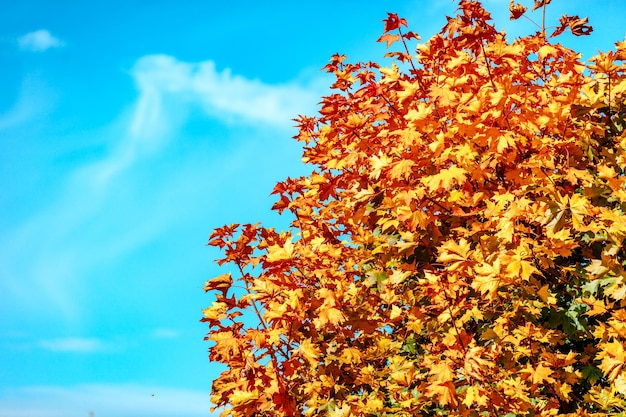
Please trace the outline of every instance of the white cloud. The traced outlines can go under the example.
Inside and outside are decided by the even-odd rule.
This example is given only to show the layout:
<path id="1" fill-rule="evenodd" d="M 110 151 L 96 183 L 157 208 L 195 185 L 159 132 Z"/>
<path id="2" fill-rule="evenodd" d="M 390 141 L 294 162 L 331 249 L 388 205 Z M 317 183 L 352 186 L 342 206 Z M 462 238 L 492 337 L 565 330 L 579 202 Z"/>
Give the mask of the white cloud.
<path id="1" fill-rule="evenodd" d="M 210 191 L 217 169 L 232 169 L 242 163 L 241 156 L 250 150 L 253 138 L 243 138 L 231 153 L 212 159 L 214 166 L 202 165 L 193 153 L 185 154 L 186 161 L 176 161 L 169 172 L 153 172 L 146 183 L 145 171 L 151 169 L 148 162 L 176 149 L 166 147 L 173 139 L 181 136 L 186 123 L 192 116 L 250 127 L 256 132 L 280 132 L 274 136 L 289 142 L 287 129 L 293 125 L 292 118 L 300 113 L 312 114 L 321 94 L 314 82 L 295 81 L 274 85 L 232 74 L 229 70 L 218 71 L 212 61 L 194 63 L 182 62 L 171 56 L 151 55 L 138 59 L 131 72 L 138 89 L 137 101 L 108 126 L 103 127 L 100 132 L 110 145 L 109 151 L 99 160 L 78 166 L 53 190 L 45 190 L 56 197 L 32 215 L 15 222 L 0 237 L 0 289 L 11 301 L 3 307 L 20 314 L 31 311 L 37 306 L 44 305 L 63 321 L 79 323 L 86 307 L 82 304 L 81 295 L 90 290 L 90 272 L 97 271 L 100 266 L 114 264 L 157 237 L 181 221 L 181 210 L 192 211 L 197 207 L 197 190 Z M 263 144 L 268 153 L 280 155 L 281 150 L 270 144 Z M 204 178 L 205 183 L 199 187 L 192 179 Z M 45 239 L 40 238 L 45 230 Z"/>
<path id="2" fill-rule="evenodd" d="M 137 60 L 131 72 L 140 93 L 129 121 L 125 138 L 108 158 L 90 167 L 97 182 L 104 183 L 131 165 L 139 157 L 162 147 L 188 119 L 188 113 L 198 105 L 209 117 L 225 122 L 254 124 L 260 128 L 291 128 L 294 124 L 293 119 L 299 114 L 313 114 L 320 96 L 319 79 L 306 84 L 295 81 L 274 85 L 232 74 L 230 69 L 218 71 L 214 62 L 210 60 L 196 63 L 183 62 L 169 55 L 148 55 Z"/>
<path id="3" fill-rule="evenodd" d="M 0 389 L 0 416 L 21 417 L 86 417 L 90 415 L 97 417 L 204 417 L 218 416 L 210 411 L 211 405 L 208 393 L 200 391 L 135 385 L 90 384 L 71 387 L 49 386 L 35 386 Z"/>
<path id="4" fill-rule="evenodd" d="M 293 82 L 276 85 L 266 84 L 259 80 L 233 75 L 230 69 L 218 71 L 213 61 L 190 63 L 179 61 L 173 57 L 165 55 L 148 55 L 138 60 L 133 70 L 133 74 L 142 94 L 140 105 L 144 107 L 137 114 L 131 130 L 136 134 L 144 130 L 148 123 L 159 119 L 160 99 L 164 94 L 173 93 L 202 104 L 207 112 L 214 117 L 227 120 L 234 118 L 239 122 L 259 122 L 280 127 L 291 126 L 293 118 L 300 113 L 310 113 L 319 98 L 319 93 L 308 86 Z"/>
<path id="5" fill-rule="evenodd" d="M 65 43 L 58 38 L 53 36 L 48 30 L 41 29 L 36 31 L 25 34 L 17 39 L 18 45 L 22 50 L 36 52 L 42 52 L 52 48 L 61 47 Z"/>
<path id="6" fill-rule="evenodd" d="M 81 338 L 75 337 L 73 338 L 62 338 L 39 341 L 39 346 L 47 350 L 58 352 L 87 353 L 97 352 L 106 350 L 106 345 L 100 339 L 94 338 Z"/>

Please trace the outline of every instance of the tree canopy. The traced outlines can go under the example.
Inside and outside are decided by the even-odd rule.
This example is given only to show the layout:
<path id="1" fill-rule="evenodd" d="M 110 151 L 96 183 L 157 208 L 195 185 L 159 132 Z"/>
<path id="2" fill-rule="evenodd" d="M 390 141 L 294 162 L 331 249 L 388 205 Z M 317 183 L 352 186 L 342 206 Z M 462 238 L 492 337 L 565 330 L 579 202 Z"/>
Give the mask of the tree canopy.
<path id="1" fill-rule="evenodd" d="M 585 18 L 562 16 L 554 32 L 543 29 L 512 41 L 494 27 L 489 14 L 479 2 L 462 0 L 456 17 L 449 17 L 443 29 L 423 44 L 404 19 L 392 13 L 384 20 L 384 33 L 378 41 L 387 43 L 389 66 L 373 62 L 349 63 L 344 55 L 335 55 L 324 69 L 335 76 L 331 94 L 323 98 L 318 116 L 297 118 L 304 162 L 314 166 L 310 175 L 278 182 L 272 192 L 278 197 L 273 209 L 293 215 L 291 226 L 286 232 L 251 224 L 223 226 L 212 233 L 208 244 L 223 250 L 219 265 L 231 264 L 231 271 L 207 281 L 205 288 L 216 298 L 201 318 L 209 325 L 210 359 L 228 367 L 213 383 L 212 400 L 225 416 L 493 416 L 616 415 L 626 409 L 626 137 L 623 129 L 626 112 L 626 42 L 618 42 L 615 51 L 600 53 L 585 64 L 578 53 L 552 40 L 563 32 L 584 36 L 592 31 Z M 530 13 L 523 5 L 510 2 L 511 19 Z M 536 0 L 533 8 L 544 12 L 549 0 Z"/>

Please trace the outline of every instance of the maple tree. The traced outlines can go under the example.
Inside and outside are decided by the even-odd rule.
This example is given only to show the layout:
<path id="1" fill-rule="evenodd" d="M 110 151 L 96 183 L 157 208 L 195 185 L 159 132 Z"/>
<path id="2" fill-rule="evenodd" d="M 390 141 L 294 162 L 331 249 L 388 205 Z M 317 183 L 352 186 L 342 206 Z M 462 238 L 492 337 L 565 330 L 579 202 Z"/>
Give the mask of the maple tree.
<path id="1" fill-rule="evenodd" d="M 626 42 L 619 42 L 615 51 L 600 53 L 585 65 L 579 54 L 551 40 L 566 30 L 577 36 L 592 32 L 586 19 L 564 15 L 552 34 L 545 29 L 545 9 L 550 0 L 535 0 L 534 9 L 544 12 L 539 32 L 510 41 L 492 25 L 489 13 L 477 2 L 461 0 L 457 17 L 449 17 L 444 28 L 412 53 L 410 44 L 420 39 L 397 14 L 388 14 L 380 41 L 401 50 L 388 52 L 389 67 L 372 62 L 352 64 L 335 54 L 325 69 L 337 78 L 316 117 L 299 116 L 297 139 L 304 144 L 303 161 L 315 167 L 310 175 L 279 182 L 272 192 L 279 198 L 273 209 L 293 214 L 291 228 L 283 232 L 253 224 L 224 226 L 213 231 L 208 242 L 225 252 L 218 264 L 232 264 L 235 270 L 207 281 L 205 289 L 216 296 L 201 318 L 209 324 L 210 358 L 228 367 L 213 383 L 212 400 L 226 416 L 489 416 L 616 415 L 626 409 L 626 137 Z M 510 1 L 511 19 L 531 13 L 523 5 Z"/>

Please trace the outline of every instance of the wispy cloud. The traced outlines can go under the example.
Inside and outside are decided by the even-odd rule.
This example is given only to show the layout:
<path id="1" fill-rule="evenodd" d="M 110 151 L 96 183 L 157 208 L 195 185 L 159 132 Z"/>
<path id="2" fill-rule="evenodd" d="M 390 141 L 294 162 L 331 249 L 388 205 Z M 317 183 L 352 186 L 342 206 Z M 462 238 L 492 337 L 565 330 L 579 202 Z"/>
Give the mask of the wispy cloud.
<path id="1" fill-rule="evenodd" d="M 176 151 L 173 139 L 183 137 L 185 124 L 194 116 L 225 124 L 235 123 L 238 128 L 248 125 L 256 132 L 282 132 L 277 137 L 288 138 L 287 129 L 293 125 L 292 118 L 301 113 L 312 113 L 320 94 L 316 89 L 316 80 L 287 82 L 275 85 L 235 75 L 229 70 L 218 71 L 212 60 L 196 63 L 183 62 L 167 55 L 151 55 L 139 59 L 130 72 L 137 86 L 138 98 L 129 111 L 121 112 L 119 118 L 99 132 L 108 141 L 109 149 L 101 159 L 78 166 L 46 193 L 56 196 L 32 215 L 15 222 L 0 237 L 0 290 L 11 301 L 3 307 L 23 314 L 42 304 L 63 319 L 79 318 L 81 314 L 81 300 L 89 289 L 89 277 L 100 267 L 118 262 L 181 221 L 181 210 L 196 210 L 198 187 L 189 179 L 210 178 L 215 175 L 207 170 L 225 165 L 229 169 L 242 163 L 237 149 L 247 152 L 250 147 L 245 138 L 229 154 L 216 157 L 213 168 L 202 165 L 193 150 Z M 175 165 L 167 164 L 168 172 L 153 172 L 150 162 L 166 156 L 167 152 L 186 152 Z M 268 153 L 279 154 L 277 150 L 266 146 Z M 202 186 L 207 191 L 208 183 Z M 45 239 L 40 238 L 45 230 Z"/>
<path id="2" fill-rule="evenodd" d="M 132 128 L 133 132 L 142 131 L 147 127 L 147 122 L 158 120 L 156 116 L 160 108 L 156 93 L 172 93 L 181 95 L 191 101 L 197 101 L 204 106 L 205 111 L 213 117 L 241 122 L 259 122 L 280 127 L 292 126 L 292 119 L 300 112 L 311 112 L 320 95 L 309 86 L 293 82 L 275 85 L 266 84 L 259 80 L 246 78 L 232 73 L 229 69 L 218 71 L 213 61 L 194 63 L 183 62 L 167 55 L 149 55 L 138 60 L 133 70 L 134 77 L 142 92 L 142 104 L 146 111 L 136 118 Z"/>
<path id="3" fill-rule="evenodd" d="M 39 52 L 45 51 L 51 48 L 55 48 L 64 46 L 64 42 L 54 36 L 46 29 L 40 29 L 26 34 L 22 36 L 18 37 L 17 41 L 19 48 L 26 51 Z"/>
<path id="4" fill-rule="evenodd" d="M 45 117 L 46 113 L 52 111 L 56 103 L 56 95 L 46 82 L 35 74 L 30 74 L 23 79 L 20 86 L 17 98 L 12 107 L 2 114 L 0 114 L 0 132 L 19 126 L 27 125 L 28 123 L 32 123 L 35 119 Z"/>
<path id="5" fill-rule="evenodd" d="M 218 71 L 214 62 L 209 60 L 197 63 L 184 62 L 167 55 L 149 55 L 138 59 L 131 71 L 139 93 L 132 115 L 128 123 L 125 138 L 109 157 L 90 167 L 93 171 L 91 175 L 101 184 L 133 164 L 136 159 L 162 147 L 188 119 L 190 111 L 199 106 L 207 117 L 227 123 L 254 124 L 260 129 L 288 128 L 294 125 L 292 119 L 299 114 L 312 113 L 319 98 L 318 80 L 312 80 L 308 83 L 292 81 L 281 84 L 268 84 L 256 79 L 249 79 L 232 73 L 230 69 Z"/>
<path id="6" fill-rule="evenodd" d="M 71 387 L 49 386 L 32 386 L 0 390 L 0 415 L 15 417 L 86 417 L 90 415 L 97 416 L 133 417 L 208 417 L 218 415 L 210 412 L 211 405 L 208 393 L 200 391 L 135 385 L 119 385 L 91 384 Z"/>
<path id="7" fill-rule="evenodd" d="M 82 353 L 88 353 L 101 352 L 107 350 L 107 346 L 102 340 L 95 338 L 84 338 L 75 337 L 71 338 L 62 338 L 39 341 L 39 346 L 47 350 L 55 352 Z"/>

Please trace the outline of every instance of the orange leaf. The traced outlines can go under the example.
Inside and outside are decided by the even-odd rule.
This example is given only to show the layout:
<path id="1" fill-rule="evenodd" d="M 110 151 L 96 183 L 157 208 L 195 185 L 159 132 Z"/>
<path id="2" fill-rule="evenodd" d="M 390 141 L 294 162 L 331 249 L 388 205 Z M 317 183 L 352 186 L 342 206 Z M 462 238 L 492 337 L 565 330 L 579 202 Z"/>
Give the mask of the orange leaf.
<path id="1" fill-rule="evenodd" d="M 391 179 L 403 179 L 401 178 L 407 179 L 411 176 L 412 172 L 412 168 L 416 163 L 412 160 L 408 159 L 404 159 L 400 161 L 393 164 L 391 170 L 390 168 L 389 174 Z"/>
<path id="2" fill-rule="evenodd" d="M 538 9 L 549 4 L 552 1 L 550 0 L 535 0 L 533 9 L 532 9 L 533 11 Z"/>
<path id="3" fill-rule="evenodd" d="M 225 295 L 228 290 L 231 286 L 233 282 L 232 277 L 230 273 L 226 273 L 213 278 L 206 282 L 204 287 L 204 291 L 219 290 Z"/>
<path id="4" fill-rule="evenodd" d="M 509 7 L 510 13 L 510 20 L 515 20 L 522 16 L 527 10 L 527 8 L 522 5 L 518 3 L 514 3 L 514 0 L 511 0 L 510 3 Z"/>
<path id="5" fill-rule="evenodd" d="M 385 33 L 376 41 L 379 42 L 386 42 L 386 47 L 388 48 L 392 44 L 400 39 L 400 35 L 396 34 Z"/>

